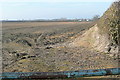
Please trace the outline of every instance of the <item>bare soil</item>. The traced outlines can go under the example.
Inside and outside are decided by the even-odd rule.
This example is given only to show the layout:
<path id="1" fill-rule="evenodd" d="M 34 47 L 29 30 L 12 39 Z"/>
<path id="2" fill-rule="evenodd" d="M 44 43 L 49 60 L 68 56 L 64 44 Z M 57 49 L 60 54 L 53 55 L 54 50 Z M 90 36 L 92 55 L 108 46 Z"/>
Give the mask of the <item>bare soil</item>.
<path id="1" fill-rule="evenodd" d="M 47 72 L 66 71 L 74 70 L 87 69 L 94 69 L 109 68 L 113 68 L 118 67 L 118 60 L 115 58 L 109 56 L 109 55 L 102 53 L 99 52 L 92 49 L 87 48 L 83 46 L 78 46 L 70 47 L 69 43 L 72 41 L 76 40 L 77 37 L 81 35 L 87 30 L 92 27 L 95 23 L 91 22 L 4 22 L 3 25 L 3 51 L 3 71 L 6 72 Z"/>

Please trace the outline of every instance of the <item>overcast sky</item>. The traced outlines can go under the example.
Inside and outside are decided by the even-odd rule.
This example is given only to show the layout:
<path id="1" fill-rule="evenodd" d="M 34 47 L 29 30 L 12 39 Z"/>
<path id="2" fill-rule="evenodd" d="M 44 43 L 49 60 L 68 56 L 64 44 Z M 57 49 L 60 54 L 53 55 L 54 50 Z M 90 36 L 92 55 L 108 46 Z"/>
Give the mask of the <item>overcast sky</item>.
<path id="1" fill-rule="evenodd" d="M 28 19 L 26 20 L 31 19 L 45 19 L 62 18 L 91 18 L 95 15 L 99 15 L 101 16 L 109 7 L 113 1 L 114 0 L 0 0 L 1 2 L 1 7 L 2 11 L 0 11 L 0 16 L 2 12 L 2 18 L 0 19 L 7 20 L 5 19 L 15 20 Z"/>

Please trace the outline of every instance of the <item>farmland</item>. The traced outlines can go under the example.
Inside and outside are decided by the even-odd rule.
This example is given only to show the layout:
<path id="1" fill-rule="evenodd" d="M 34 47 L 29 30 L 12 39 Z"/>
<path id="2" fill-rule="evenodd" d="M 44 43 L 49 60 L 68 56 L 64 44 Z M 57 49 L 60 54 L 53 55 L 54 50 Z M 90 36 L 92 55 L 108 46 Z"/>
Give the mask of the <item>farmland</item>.
<path id="1" fill-rule="evenodd" d="M 108 68 L 112 68 L 117 67 L 117 60 L 114 58 L 107 55 L 108 54 L 101 53 L 92 49 L 83 47 L 83 46 L 76 47 L 72 47 L 68 44 L 74 41 L 77 37 L 81 35 L 95 24 L 94 22 L 4 22 L 2 23 L 3 39 L 3 51 L 2 49 L 3 55 L 3 71 L 6 72 L 36 72 L 38 71 L 43 72 L 47 72 L 66 71 L 72 70 L 87 69 L 91 69 Z"/>

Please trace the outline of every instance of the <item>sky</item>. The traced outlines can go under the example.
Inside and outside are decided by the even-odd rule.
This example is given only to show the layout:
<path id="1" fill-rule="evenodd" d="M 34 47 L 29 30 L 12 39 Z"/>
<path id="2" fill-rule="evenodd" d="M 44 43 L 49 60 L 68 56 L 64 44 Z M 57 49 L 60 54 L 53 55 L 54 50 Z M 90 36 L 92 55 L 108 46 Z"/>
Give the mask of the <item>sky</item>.
<path id="1" fill-rule="evenodd" d="M 87 19 L 91 18 L 96 15 L 100 15 L 101 16 L 109 7 L 113 1 L 114 0 L 0 0 L 0 16 L 1 14 L 0 20 L 26 20 L 43 19 L 48 19 L 65 18 L 73 19 L 77 18 L 79 19 L 82 18 L 87 18 Z"/>

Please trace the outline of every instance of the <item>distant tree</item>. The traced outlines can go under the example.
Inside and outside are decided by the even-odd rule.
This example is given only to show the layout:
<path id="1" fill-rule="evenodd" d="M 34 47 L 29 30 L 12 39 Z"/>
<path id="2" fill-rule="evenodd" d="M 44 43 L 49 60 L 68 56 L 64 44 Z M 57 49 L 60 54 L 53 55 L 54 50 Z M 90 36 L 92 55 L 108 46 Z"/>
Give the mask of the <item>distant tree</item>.
<path id="1" fill-rule="evenodd" d="M 99 15 L 95 15 L 92 20 L 95 21 L 99 19 L 101 17 Z"/>
<path id="2" fill-rule="evenodd" d="M 63 21 L 67 20 L 67 18 L 60 18 L 59 20 Z"/>

